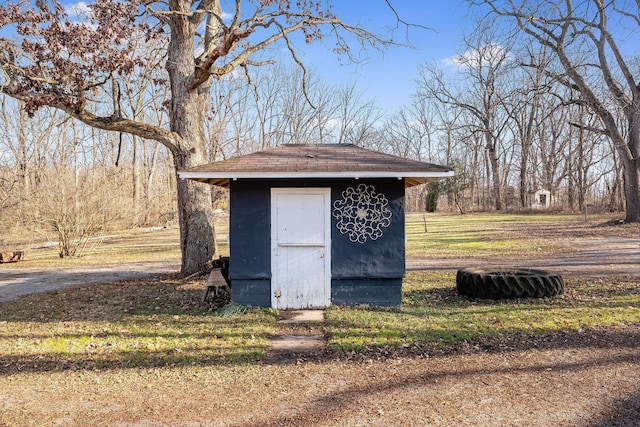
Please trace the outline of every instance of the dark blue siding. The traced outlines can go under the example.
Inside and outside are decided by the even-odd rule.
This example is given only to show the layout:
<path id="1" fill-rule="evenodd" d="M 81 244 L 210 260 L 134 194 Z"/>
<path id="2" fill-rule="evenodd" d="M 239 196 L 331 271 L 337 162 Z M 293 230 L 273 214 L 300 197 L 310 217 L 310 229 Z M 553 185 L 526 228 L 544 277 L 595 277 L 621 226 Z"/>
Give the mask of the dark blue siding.
<path id="1" fill-rule="evenodd" d="M 335 305 L 365 305 L 387 307 L 398 306 L 401 304 L 402 294 L 402 277 L 395 279 L 332 280 L 332 303 Z"/>
<path id="2" fill-rule="evenodd" d="M 229 276 L 233 286 L 234 280 L 243 279 L 271 279 L 270 242 L 270 189 L 260 182 L 252 180 L 239 180 L 231 182 L 230 201 L 230 210 L 229 239 L 230 253 Z"/>
<path id="3" fill-rule="evenodd" d="M 392 211 L 391 223 L 389 227 L 383 229 L 383 235 L 376 240 L 369 239 L 364 243 L 351 242 L 348 235 L 340 233 L 336 227 L 337 220 L 332 215 L 332 279 L 394 278 L 402 278 L 405 272 L 405 240 L 404 191 L 404 182 L 396 179 L 388 179 L 386 180 L 360 180 L 341 183 L 332 188 L 332 202 L 342 197 L 342 192 L 348 187 L 356 186 L 361 183 L 374 186 L 377 193 L 384 194 L 388 200 L 388 208 Z"/>
<path id="4" fill-rule="evenodd" d="M 266 280 L 234 280 L 232 283 L 232 300 L 237 304 L 256 307 L 271 307 L 271 285 L 270 278 Z"/>
<path id="5" fill-rule="evenodd" d="M 374 185 L 376 193 L 384 194 L 389 203 L 388 207 L 392 213 L 390 226 L 383 229 L 383 235 L 376 240 L 369 239 L 363 243 L 354 243 L 336 228 L 337 219 L 332 215 L 331 269 L 332 273 L 332 304 L 351 305 L 366 304 L 378 306 L 398 306 L 401 301 L 401 284 L 405 271 L 404 194 L 404 181 L 396 179 L 329 179 L 283 180 L 240 179 L 230 183 L 230 255 L 229 276 L 232 283 L 232 300 L 240 304 L 264 307 L 270 305 L 271 252 L 270 245 L 270 209 L 271 187 L 290 187 L 331 188 L 333 204 L 348 187 L 356 187 L 360 184 Z"/>

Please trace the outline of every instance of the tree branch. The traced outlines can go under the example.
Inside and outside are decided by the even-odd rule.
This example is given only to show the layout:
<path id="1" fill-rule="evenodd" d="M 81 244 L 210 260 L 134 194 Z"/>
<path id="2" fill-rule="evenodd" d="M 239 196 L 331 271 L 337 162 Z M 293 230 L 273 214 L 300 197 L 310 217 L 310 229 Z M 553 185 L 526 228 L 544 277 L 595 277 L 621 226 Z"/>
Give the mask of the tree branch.
<path id="1" fill-rule="evenodd" d="M 255 14 L 248 20 L 238 21 L 240 6 L 240 0 L 236 0 L 236 12 L 232 24 L 222 27 L 222 32 L 217 43 L 210 42 L 205 46 L 205 50 L 197 59 L 197 68 L 189 89 L 193 90 L 205 82 L 211 75 L 220 76 L 227 74 L 237 67 L 247 63 L 249 57 L 281 39 L 286 39 L 289 34 L 301 30 L 305 31 L 306 41 L 321 37 L 320 32 L 307 32 L 307 29 L 317 29 L 321 27 L 327 27 L 334 28 L 334 34 L 341 40 L 338 34 L 338 28 L 354 35 L 362 41 L 366 41 L 373 46 L 386 45 L 393 43 L 361 28 L 348 25 L 338 18 L 319 15 L 278 10 L 274 12 L 260 14 L 260 9 L 256 10 Z M 249 39 L 259 29 L 267 29 L 273 26 L 278 27 L 278 31 L 258 42 L 249 45 L 241 52 L 221 65 L 214 65 L 217 60 L 228 57 L 241 41 Z M 286 40 L 287 46 L 297 64 L 301 63 L 295 54 L 295 50 L 289 40 Z M 348 49 L 345 43 L 339 41 L 341 53 L 347 53 Z M 278 18 L 286 18 L 287 22 L 294 22 L 288 26 L 279 22 Z"/>
<path id="2" fill-rule="evenodd" d="M 111 116 L 99 116 L 77 106 L 67 103 L 60 99 L 54 99 L 53 97 L 29 93 L 11 93 L 0 87 L 0 92 L 26 103 L 35 102 L 63 111 L 72 117 L 87 125 L 103 130 L 121 132 L 138 136 L 143 138 L 157 141 L 166 146 L 170 151 L 175 152 L 180 140 L 180 136 L 161 127 L 119 117 Z"/>
<path id="3" fill-rule="evenodd" d="M 571 121 L 569 121 L 569 125 L 577 128 L 580 129 L 595 133 L 606 136 L 608 136 L 608 133 L 606 129 L 599 128 L 589 125 L 582 123 Z"/>

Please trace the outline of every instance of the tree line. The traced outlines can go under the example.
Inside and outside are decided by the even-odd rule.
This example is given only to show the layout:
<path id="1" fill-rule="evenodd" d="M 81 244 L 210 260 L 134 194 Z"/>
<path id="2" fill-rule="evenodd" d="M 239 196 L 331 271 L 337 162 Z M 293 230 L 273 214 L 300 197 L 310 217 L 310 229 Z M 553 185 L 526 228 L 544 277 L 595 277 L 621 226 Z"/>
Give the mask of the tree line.
<path id="1" fill-rule="evenodd" d="M 540 188 L 550 191 L 553 207 L 574 211 L 591 207 L 624 212 L 628 221 L 640 221 L 639 159 L 640 141 L 640 98 L 637 85 L 638 57 L 624 50 L 623 40 L 636 33 L 640 24 L 637 4 L 626 2 L 551 0 L 469 1 L 470 8 L 482 17 L 448 64 L 425 62 L 416 73 L 415 93 L 399 111 L 388 112 L 353 85 L 330 86 L 296 55 L 295 35 L 308 42 L 334 36 L 340 52 L 349 56 L 354 43 L 382 49 L 392 45 L 391 39 L 347 24 L 331 13 L 329 6 L 314 2 L 236 1 L 234 12 L 223 14 L 220 0 L 154 2 L 103 0 L 89 5 L 84 21 L 70 18 L 58 2 L 36 2 L 26 14 L 23 2 L 4 2 L 0 27 L 11 28 L 23 41 L 0 38 L 2 113 L 0 121 L 0 206 L 5 213 L 44 232 L 70 235 L 70 242 L 82 241 L 82 234 L 111 224 L 141 226 L 178 221 L 180 225 L 184 274 L 201 269 L 213 255 L 211 204 L 224 203 L 218 190 L 175 178 L 176 170 L 286 143 L 350 143 L 410 158 L 453 166 L 457 173 L 453 180 L 409 191 L 406 204 L 412 209 L 498 210 L 527 210 L 533 205 L 533 193 Z M 289 53 L 289 63 L 268 56 L 266 46 L 281 42 Z"/>

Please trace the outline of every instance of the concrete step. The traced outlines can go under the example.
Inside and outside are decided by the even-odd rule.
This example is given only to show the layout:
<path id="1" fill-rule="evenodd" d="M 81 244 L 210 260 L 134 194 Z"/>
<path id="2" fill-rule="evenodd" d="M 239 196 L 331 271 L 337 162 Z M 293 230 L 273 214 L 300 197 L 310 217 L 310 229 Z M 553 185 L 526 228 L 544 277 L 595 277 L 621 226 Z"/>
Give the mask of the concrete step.
<path id="1" fill-rule="evenodd" d="M 284 311 L 280 312 L 280 316 L 278 322 L 279 323 L 287 324 L 288 323 L 297 323 L 320 322 L 324 322 L 325 318 L 325 314 L 324 310 L 294 310 L 290 311 Z"/>
<path id="2" fill-rule="evenodd" d="M 278 336 L 271 339 L 271 346 L 273 351 L 279 353 L 314 353 L 323 349 L 325 345 L 325 341 L 322 331 L 313 329 L 312 331 L 307 330 L 305 334 L 290 334 Z M 293 311 L 281 311 L 278 323 L 291 325 L 298 324 L 311 324 L 315 323 L 320 324 L 325 321 L 324 310 L 297 310 Z"/>

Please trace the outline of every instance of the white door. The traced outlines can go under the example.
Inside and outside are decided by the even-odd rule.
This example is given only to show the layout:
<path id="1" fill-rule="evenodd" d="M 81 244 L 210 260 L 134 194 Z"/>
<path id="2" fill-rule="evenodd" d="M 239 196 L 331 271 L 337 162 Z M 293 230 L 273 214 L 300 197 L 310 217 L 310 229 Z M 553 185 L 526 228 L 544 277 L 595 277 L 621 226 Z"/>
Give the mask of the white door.
<path id="1" fill-rule="evenodd" d="M 273 188 L 271 192 L 271 242 L 272 250 L 271 265 L 272 277 L 271 281 L 272 307 L 279 309 L 292 309 L 323 308 L 330 305 L 331 280 L 330 271 L 330 188 Z"/>

